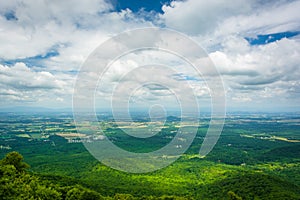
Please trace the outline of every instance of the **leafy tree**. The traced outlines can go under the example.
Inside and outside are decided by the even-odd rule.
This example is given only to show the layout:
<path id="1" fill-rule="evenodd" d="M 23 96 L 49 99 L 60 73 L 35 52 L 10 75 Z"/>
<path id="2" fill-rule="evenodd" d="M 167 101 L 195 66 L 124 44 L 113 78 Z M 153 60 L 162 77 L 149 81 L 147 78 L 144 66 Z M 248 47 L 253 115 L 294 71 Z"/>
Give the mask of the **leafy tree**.
<path id="1" fill-rule="evenodd" d="M 22 161 L 23 160 L 23 156 L 17 152 L 14 151 L 9 153 L 4 157 L 5 158 L 1 160 L 1 165 L 13 165 L 18 172 L 22 172 L 26 170 L 26 169 L 30 167 L 29 166 L 28 164 Z"/>
<path id="2" fill-rule="evenodd" d="M 229 200 L 241 200 L 243 199 L 232 191 L 230 191 L 227 193 L 228 195 Z"/>
<path id="3" fill-rule="evenodd" d="M 119 193 L 115 194 L 114 199 L 117 200 L 134 200 L 135 199 L 132 195 L 128 194 L 117 194 Z"/>
<path id="4" fill-rule="evenodd" d="M 82 199 L 82 191 L 78 188 L 74 188 L 68 191 L 66 196 L 66 200 L 77 200 Z"/>
<path id="5" fill-rule="evenodd" d="M 66 200 L 100 200 L 105 198 L 100 195 L 100 194 L 94 191 L 85 188 L 79 187 L 81 186 L 76 186 L 68 191 L 66 195 Z"/>

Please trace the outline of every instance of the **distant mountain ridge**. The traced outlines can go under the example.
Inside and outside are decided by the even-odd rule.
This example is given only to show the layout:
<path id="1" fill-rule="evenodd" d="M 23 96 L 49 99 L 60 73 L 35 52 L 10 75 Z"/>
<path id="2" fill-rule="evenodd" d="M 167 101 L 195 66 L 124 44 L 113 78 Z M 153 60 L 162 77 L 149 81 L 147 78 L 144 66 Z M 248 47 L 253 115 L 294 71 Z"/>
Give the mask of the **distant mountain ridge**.
<path id="1" fill-rule="evenodd" d="M 72 109 L 70 108 L 54 108 L 38 107 L 34 107 L 20 106 L 17 106 L 13 107 L 9 107 L 1 108 L 0 106 L 0 112 L 4 112 L 21 113 L 35 113 L 52 112 L 72 112 Z"/>

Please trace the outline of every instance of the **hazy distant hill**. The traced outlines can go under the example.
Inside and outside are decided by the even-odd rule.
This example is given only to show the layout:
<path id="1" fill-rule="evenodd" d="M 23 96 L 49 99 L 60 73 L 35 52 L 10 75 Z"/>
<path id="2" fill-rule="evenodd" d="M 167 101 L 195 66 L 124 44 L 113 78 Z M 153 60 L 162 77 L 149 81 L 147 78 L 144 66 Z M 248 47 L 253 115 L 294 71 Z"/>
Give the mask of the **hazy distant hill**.
<path id="1" fill-rule="evenodd" d="M 18 106 L 16 107 L 12 107 L 0 108 L 0 112 L 5 112 L 22 113 L 37 113 L 54 112 L 72 112 L 72 109 L 70 108 L 63 108 L 57 109 L 59 108 L 53 109 L 54 108 L 37 107 L 30 107 L 22 106 Z"/>

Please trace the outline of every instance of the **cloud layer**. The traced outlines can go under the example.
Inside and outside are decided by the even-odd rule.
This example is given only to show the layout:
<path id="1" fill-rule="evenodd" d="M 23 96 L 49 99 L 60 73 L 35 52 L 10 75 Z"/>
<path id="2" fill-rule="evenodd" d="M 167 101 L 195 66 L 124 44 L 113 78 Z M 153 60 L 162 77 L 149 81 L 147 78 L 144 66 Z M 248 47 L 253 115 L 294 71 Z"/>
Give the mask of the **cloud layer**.
<path id="1" fill-rule="evenodd" d="M 236 110 L 281 110 L 299 110 L 300 86 L 299 80 L 300 72 L 300 32 L 300 0 L 284 0 L 275 2 L 254 0 L 247 1 L 221 0 L 214 0 L 206 2 L 196 0 L 174 1 L 167 5 L 162 6 L 163 13 L 132 12 L 128 9 L 116 11 L 113 5 L 104 0 L 92 0 L 86 1 L 74 0 L 70 1 L 30 0 L 0 1 L 0 88 L 1 107 L 5 107 L 17 105 L 40 105 L 48 107 L 70 107 L 74 81 L 81 66 L 91 52 L 101 43 L 117 33 L 135 28 L 158 26 L 174 29 L 188 35 L 200 44 L 207 52 L 222 76 L 225 85 L 229 109 Z M 125 71 L 133 65 L 138 65 L 144 61 L 153 60 L 157 57 L 150 51 L 147 55 L 133 54 L 125 60 L 116 61 L 121 68 L 113 67 L 108 73 L 107 79 L 104 84 L 111 87 Z M 194 77 L 192 72 L 187 69 L 172 77 L 179 85 L 181 81 L 190 81 L 199 97 L 206 95 L 210 91 L 201 84 L 198 77 Z M 267 35 L 274 34 L 283 35 L 289 32 L 295 33 L 290 37 L 270 38 L 256 45 L 251 44 L 247 38 L 256 38 L 260 35 Z M 145 99 L 155 97 L 164 99 L 163 90 L 154 90 L 152 87 L 138 90 L 136 94 L 145 94 Z M 178 66 L 183 64 L 166 55 L 161 55 L 159 61 L 169 65 Z M 150 39 L 145 34 L 145 38 L 137 38 L 136 43 Z"/>

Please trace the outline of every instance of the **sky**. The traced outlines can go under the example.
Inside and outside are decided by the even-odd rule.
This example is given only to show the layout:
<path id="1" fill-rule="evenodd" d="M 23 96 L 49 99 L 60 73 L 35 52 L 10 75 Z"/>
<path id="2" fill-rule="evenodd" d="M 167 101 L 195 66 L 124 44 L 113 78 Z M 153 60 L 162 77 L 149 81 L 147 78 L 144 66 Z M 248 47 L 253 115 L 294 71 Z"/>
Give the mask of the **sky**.
<path id="1" fill-rule="evenodd" d="M 274 1 L 252 0 L 213 0 L 209 1 L 193 0 L 178 1 L 164 0 L 88 0 L 84 1 L 78 0 L 59 1 L 55 0 L 0 0 L 0 108 L 23 107 L 44 107 L 58 109 L 72 107 L 72 97 L 77 76 L 83 64 L 94 50 L 105 41 L 120 33 L 138 28 L 155 27 L 172 29 L 189 37 L 204 49 L 222 77 L 226 96 L 227 111 L 280 112 L 300 112 L 300 14 L 300 0 L 280 0 Z M 126 73 L 140 65 L 147 59 L 157 60 L 165 65 L 173 65 L 181 69 L 180 73 L 171 75 L 174 84 L 179 86 L 183 82 L 187 82 L 191 85 L 197 98 L 206 99 L 209 94 L 209 88 L 201 83 L 198 77 L 193 75 L 179 58 L 159 52 L 134 53 L 116 61 L 103 80 L 98 97 L 100 104 L 106 105 L 104 101 L 104 89 L 108 95 L 112 90 L 107 89 L 116 85 L 116 78 L 122 73 Z M 145 88 L 137 88 L 130 102 L 139 102 L 149 105 L 153 98 L 162 102 L 166 99 L 170 91 L 159 89 L 153 85 Z M 159 77 L 165 75 L 158 70 L 155 75 Z M 177 100 L 171 99 L 169 105 Z M 148 39 L 146 35 L 144 40 Z"/>

